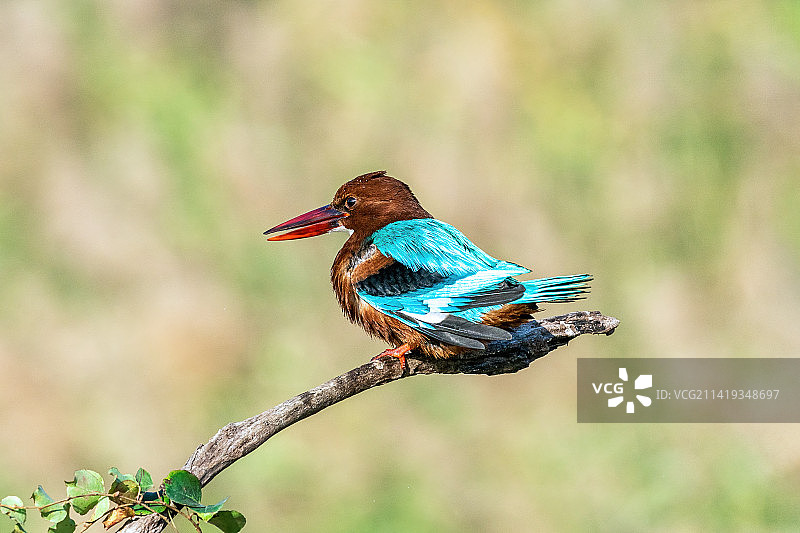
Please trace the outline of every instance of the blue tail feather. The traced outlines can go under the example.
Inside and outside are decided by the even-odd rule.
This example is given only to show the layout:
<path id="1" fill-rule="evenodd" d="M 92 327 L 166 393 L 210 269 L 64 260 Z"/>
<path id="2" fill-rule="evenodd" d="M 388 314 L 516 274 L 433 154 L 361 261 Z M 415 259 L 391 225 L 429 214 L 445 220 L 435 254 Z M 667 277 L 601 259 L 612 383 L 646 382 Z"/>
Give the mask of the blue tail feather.
<path id="1" fill-rule="evenodd" d="M 581 275 L 557 276 L 521 282 L 525 289 L 524 295 L 513 303 L 561 303 L 574 301 L 586 298 L 583 295 L 589 292 L 589 287 L 588 283 L 593 279 L 591 275 L 587 274 L 579 274 Z"/>

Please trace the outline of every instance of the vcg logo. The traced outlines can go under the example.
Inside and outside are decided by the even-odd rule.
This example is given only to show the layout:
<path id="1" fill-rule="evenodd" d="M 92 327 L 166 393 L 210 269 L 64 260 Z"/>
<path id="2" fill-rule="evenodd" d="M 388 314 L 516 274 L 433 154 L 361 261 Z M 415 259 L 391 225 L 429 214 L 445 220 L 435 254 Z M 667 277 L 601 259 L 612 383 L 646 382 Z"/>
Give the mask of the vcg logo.
<path id="1" fill-rule="evenodd" d="M 615 396 L 608 398 L 608 407 L 613 408 L 618 406 L 625 401 L 625 395 L 626 383 L 629 388 L 628 379 L 627 368 L 619 368 L 619 382 L 592 383 L 593 392 L 598 395 L 602 393 Z M 652 387 L 652 374 L 644 374 L 638 376 L 633 384 L 633 390 L 639 390 L 648 389 Z M 652 401 L 650 397 L 634 393 L 633 395 L 640 404 L 646 407 L 651 405 Z M 635 404 L 632 398 L 626 402 L 626 413 L 635 413 Z"/>

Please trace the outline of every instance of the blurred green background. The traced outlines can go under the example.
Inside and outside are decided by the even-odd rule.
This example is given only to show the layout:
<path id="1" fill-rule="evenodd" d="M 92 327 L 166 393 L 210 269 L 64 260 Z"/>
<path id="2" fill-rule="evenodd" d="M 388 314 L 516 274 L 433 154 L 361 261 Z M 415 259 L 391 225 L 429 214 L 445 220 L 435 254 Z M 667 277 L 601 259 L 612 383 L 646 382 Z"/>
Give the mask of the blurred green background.
<path id="1" fill-rule="evenodd" d="M 338 185 L 356 175 L 381 168 L 407 182 L 432 214 L 459 227 L 488 253 L 531 267 L 540 276 L 592 271 L 596 278 L 589 301 L 549 308 L 547 314 L 594 308 L 623 320 L 615 336 L 579 339 L 515 376 L 423 376 L 369 391 L 294 426 L 219 476 L 207 489 L 209 502 L 224 497 L 249 518 L 248 531 L 788 531 L 800 528 L 800 427 L 796 425 L 577 425 L 574 374 L 578 357 L 800 357 L 800 2 L 700 1 L 381 2 L 6 0 L 0 7 L 0 495 L 27 495 L 40 483 L 57 495 L 76 468 L 146 468 L 161 478 L 224 424 L 255 414 L 357 365 L 386 347 L 344 320 L 329 289 L 328 270 L 343 235 L 267 245 L 262 230 L 330 200 Z"/>

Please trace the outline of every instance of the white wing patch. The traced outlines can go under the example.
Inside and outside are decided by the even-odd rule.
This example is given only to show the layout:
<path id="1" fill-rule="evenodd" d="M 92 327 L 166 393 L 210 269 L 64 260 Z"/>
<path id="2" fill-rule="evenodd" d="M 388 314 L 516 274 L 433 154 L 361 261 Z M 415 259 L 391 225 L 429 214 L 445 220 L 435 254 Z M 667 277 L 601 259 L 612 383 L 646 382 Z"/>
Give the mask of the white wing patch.
<path id="1" fill-rule="evenodd" d="M 436 298 L 424 300 L 424 303 L 427 304 L 431 312 L 441 311 L 448 307 L 452 304 L 452 298 L 448 297 L 442 298 Z"/>
<path id="2" fill-rule="evenodd" d="M 399 311 L 399 313 L 404 315 L 415 320 L 431 324 L 436 324 L 440 323 L 446 319 L 451 314 L 435 311 L 431 311 L 425 314 L 421 314 L 404 311 Z"/>

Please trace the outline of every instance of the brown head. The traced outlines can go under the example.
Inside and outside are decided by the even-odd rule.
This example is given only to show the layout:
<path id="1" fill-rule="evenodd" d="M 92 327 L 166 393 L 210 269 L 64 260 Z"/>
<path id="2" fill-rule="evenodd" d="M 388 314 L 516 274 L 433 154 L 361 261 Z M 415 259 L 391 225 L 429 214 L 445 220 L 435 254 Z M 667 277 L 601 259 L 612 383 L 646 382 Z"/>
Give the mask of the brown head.
<path id="1" fill-rule="evenodd" d="M 344 228 L 351 231 L 357 240 L 364 239 L 387 224 L 401 220 L 432 218 L 430 214 L 423 209 L 409 187 L 401 181 L 386 175 L 386 171 L 376 171 L 356 177 L 339 188 L 330 204 L 301 215 L 268 230 L 264 234 L 290 230 L 294 231 L 271 237 L 267 240 L 287 240 L 315 236 Z"/>

